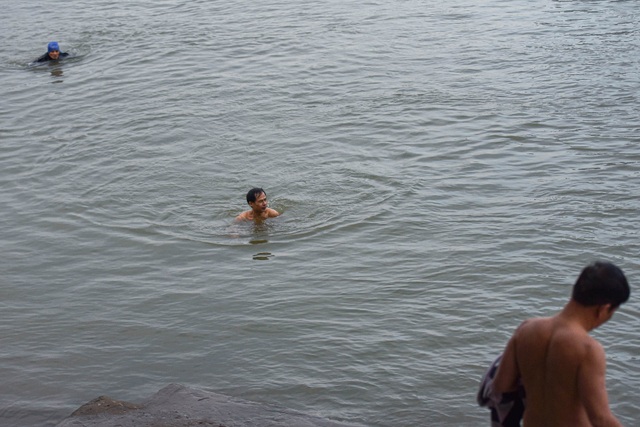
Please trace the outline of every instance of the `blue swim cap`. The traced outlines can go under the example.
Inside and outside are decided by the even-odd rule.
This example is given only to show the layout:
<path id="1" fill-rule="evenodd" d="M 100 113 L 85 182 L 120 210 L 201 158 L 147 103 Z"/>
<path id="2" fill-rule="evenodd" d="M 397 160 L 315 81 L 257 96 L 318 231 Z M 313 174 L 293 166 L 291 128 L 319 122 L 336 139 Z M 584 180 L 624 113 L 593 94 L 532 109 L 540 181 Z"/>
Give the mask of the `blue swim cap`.
<path id="1" fill-rule="evenodd" d="M 53 41 L 48 44 L 48 52 L 55 50 L 60 51 L 58 42 Z"/>

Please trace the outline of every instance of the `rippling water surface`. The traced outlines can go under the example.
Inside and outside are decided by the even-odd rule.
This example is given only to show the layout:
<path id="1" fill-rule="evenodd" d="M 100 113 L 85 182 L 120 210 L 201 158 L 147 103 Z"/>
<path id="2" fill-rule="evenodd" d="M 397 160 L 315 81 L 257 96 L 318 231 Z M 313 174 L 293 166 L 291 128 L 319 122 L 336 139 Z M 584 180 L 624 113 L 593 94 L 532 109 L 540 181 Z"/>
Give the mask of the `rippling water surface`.
<path id="1" fill-rule="evenodd" d="M 640 7 L 634 1 L 412 0 L 226 1 L 8 1 L 0 18 L 0 82 L 4 90 L 0 104 L 0 379 L 0 420 L 3 426 L 53 426 L 83 403 L 101 394 L 135 402 L 174 382 L 368 426 L 475 426 L 488 424 L 488 412 L 474 404 L 479 378 L 521 319 L 551 314 L 562 306 L 580 269 L 594 259 L 608 259 L 622 266 L 636 290 L 639 274 L 640 102 Z M 627 426 L 640 420 L 637 392 L 640 388 L 639 304 L 636 292 L 611 322 L 594 333 L 608 352 L 608 388 L 613 410 Z M 232 223 L 235 215 L 246 208 L 243 196 L 251 186 L 263 186 L 282 216 L 262 226 Z M 57 64 L 28 66 L 53 39 L 74 56 Z"/>

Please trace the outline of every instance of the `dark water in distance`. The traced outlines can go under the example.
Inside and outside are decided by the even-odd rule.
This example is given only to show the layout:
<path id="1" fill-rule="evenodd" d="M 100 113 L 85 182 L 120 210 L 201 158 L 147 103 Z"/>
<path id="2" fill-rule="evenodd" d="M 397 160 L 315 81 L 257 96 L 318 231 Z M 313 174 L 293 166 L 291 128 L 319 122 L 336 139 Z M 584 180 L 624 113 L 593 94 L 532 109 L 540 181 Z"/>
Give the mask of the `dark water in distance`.
<path id="1" fill-rule="evenodd" d="M 638 280 L 640 157 L 639 89 L 640 85 L 640 6 L 634 1 L 290 1 L 7 1 L 0 16 L 0 81 L 3 87 L 0 115 L 0 423 L 4 426 L 53 426 L 80 405 L 99 395 L 138 402 L 172 381 L 318 415 L 373 426 L 488 426 L 488 412 L 474 404 L 478 381 L 517 324 L 526 317 L 552 314 L 564 304 L 579 270 L 593 259 L 608 259 L 620 265 L 630 278 L 632 298 L 610 322 L 594 333 L 608 352 L 608 392 L 613 410 L 626 426 L 639 420 L 640 362 Z M 263 186 L 280 217 L 263 226 L 233 224 L 233 217 L 247 207 L 243 196 L 251 186 Z M 28 67 L 52 39 L 75 56 L 60 63 Z"/>

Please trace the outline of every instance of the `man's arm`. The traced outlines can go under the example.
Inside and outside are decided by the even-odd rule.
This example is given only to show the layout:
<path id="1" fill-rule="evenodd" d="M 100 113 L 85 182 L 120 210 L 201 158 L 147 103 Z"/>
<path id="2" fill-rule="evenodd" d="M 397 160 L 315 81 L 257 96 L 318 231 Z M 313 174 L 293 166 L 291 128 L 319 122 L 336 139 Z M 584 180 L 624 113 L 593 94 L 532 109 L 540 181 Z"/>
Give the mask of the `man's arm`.
<path id="1" fill-rule="evenodd" d="M 605 380 L 606 364 L 605 353 L 601 345 L 594 340 L 586 346 L 586 353 L 584 359 L 579 367 L 577 382 L 578 386 L 578 394 L 581 401 L 591 423 L 595 427 L 622 427 L 622 425 L 612 413 L 609 406 Z"/>
<path id="2" fill-rule="evenodd" d="M 500 394 L 517 390 L 518 386 L 518 381 L 520 377 L 520 373 L 518 368 L 516 356 L 516 339 L 518 331 L 516 331 L 507 344 L 505 349 L 497 371 L 492 383 L 492 394 Z"/>

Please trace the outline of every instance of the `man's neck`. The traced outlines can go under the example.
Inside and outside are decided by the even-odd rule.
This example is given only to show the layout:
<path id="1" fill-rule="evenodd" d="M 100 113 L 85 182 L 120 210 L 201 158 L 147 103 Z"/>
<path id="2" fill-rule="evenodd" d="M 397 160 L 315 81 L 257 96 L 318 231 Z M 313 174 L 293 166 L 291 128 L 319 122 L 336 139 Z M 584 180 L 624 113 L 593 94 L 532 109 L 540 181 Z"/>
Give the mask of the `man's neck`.
<path id="1" fill-rule="evenodd" d="M 598 326 L 596 313 L 597 311 L 597 306 L 585 306 L 573 300 L 570 300 L 558 315 L 562 319 L 567 322 L 573 324 L 587 332 L 588 332 L 594 329 Z"/>

